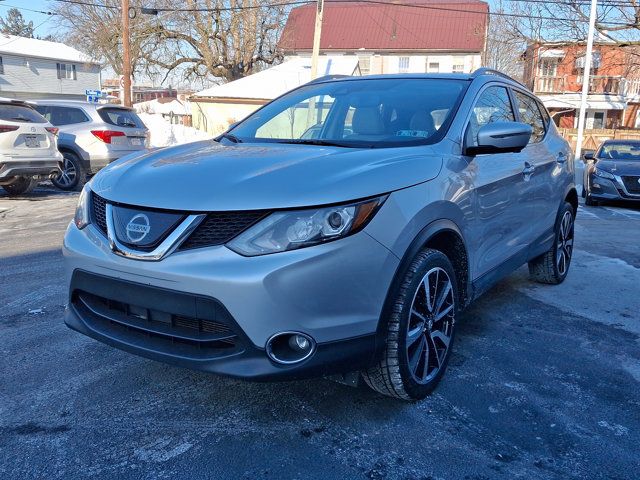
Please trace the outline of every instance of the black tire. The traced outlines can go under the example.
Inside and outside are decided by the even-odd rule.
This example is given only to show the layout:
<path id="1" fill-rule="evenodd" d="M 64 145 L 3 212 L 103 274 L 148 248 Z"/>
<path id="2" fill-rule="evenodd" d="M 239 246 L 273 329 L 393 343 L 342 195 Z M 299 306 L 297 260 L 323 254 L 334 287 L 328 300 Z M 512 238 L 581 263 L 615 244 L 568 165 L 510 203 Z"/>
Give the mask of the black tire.
<path id="1" fill-rule="evenodd" d="M 64 158 L 63 163 L 63 171 L 56 177 L 52 179 L 52 183 L 58 188 L 65 191 L 81 191 L 86 181 L 87 175 L 81 161 L 75 154 L 68 152 L 62 152 Z"/>
<path id="2" fill-rule="evenodd" d="M 379 363 L 361 373 L 366 383 L 374 390 L 385 395 L 406 400 L 420 400 L 427 396 L 437 385 L 445 371 L 450 355 L 455 334 L 455 320 L 458 308 L 458 288 L 453 267 L 448 258 L 441 252 L 431 249 L 424 249 L 415 256 L 402 281 L 397 295 L 391 299 L 391 308 L 384 311 L 391 312 L 387 326 L 386 343 L 382 358 Z M 430 286 L 437 285 L 432 299 L 426 300 L 426 283 Z M 442 334 L 449 335 L 445 345 Z M 421 314 L 429 311 L 429 304 L 433 307 L 428 315 Z M 439 320 L 436 320 L 443 312 L 447 314 Z M 423 313 L 414 312 L 414 308 L 419 310 Z"/>
<path id="3" fill-rule="evenodd" d="M 547 284 L 559 284 L 563 282 L 568 273 L 573 251 L 575 213 L 573 207 L 570 203 L 565 202 L 558 216 L 555 227 L 555 232 L 554 243 L 551 249 L 528 263 L 530 276 L 537 282 Z"/>
<path id="4" fill-rule="evenodd" d="M 38 185 L 39 181 L 30 177 L 17 177 L 11 184 L 3 185 L 2 188 L 7 192 L 9 196 L 18 196 L 30 193 L 34 190 L 37 185 Z"/>
<path id="5" fill-rule="evenodd" d="M 585 205 L 588 206 L 598 206 L 599 204 L 599 202 L 592 199 L 592 198 L 588 193 L 585 198 Z"/>

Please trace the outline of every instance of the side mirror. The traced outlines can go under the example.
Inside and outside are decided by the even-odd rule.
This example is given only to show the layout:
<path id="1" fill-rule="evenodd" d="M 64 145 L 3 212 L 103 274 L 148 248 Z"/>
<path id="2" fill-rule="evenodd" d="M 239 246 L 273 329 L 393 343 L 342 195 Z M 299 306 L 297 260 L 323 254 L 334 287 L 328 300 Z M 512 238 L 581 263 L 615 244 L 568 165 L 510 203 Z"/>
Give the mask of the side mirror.
<path id="1" fill-rule="evenodd" d="M 594 160 L 595 158 L 594 151 L 585 151 L 582 156 L 582 157 L 585 162 L 587 161 Z"/>
<path id="2" fill-rule="evenodd" d="M 477 137 L 477 145 L 473 146 L 467 146 L 465 150 L 465 155 L 470 155 L 500 153 L 519 152 L 526 147 L 533 132 L 532 127 L 528 124 L 517 122 L 494 122 L 483 126 L 479 129 Z"/>

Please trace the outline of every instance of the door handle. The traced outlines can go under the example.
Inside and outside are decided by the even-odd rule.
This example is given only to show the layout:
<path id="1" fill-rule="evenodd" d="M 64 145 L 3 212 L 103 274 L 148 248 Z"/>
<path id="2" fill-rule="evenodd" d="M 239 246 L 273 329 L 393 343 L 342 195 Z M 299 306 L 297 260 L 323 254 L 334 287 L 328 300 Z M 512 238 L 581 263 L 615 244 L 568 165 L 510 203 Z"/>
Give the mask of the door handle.
<path id="1" fill-rule="evenodd" d="M 567 156 L 564 151 L 560 151 L 557 155 L 556 159 L 557 163 L 561 163 L 559 164 L 565 163 L 567 159 Z"/>
<path id="2" fill-rule="evenodd" d="M 535 170 L 535 166 L 527 162 L 525 162 L 525 167 L 522 171 L 523 174 L 526 175 L 531 175 Z"/>

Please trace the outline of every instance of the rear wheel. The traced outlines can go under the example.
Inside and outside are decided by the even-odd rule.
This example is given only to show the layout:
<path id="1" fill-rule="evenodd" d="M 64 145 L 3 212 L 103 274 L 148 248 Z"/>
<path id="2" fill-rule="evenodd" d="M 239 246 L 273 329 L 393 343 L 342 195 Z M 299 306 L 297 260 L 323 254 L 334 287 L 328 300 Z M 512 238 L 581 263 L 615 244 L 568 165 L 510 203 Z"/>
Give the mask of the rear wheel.
<path id="1" fill-rule="evenodd" d="M 425 249 L 416 255 L 403 279 L 399 292 L 393 300 L 392 312 L 387 325 L 387 339 L 383 357 L 378 364 L 362 373 L 365 382 L 373 389 L 385 395 L 408 400 L 419 400 L 428 395 L 436 386 L 444 373 L 450 354 L 455 331 L 455 321 L 458 293 L 454 271 L 451 263 L 445 255 L 438 251 L 430 249 Z"/>
<path id="2" fill-rule="evenodd" d="M 555 232 L 555 240 L 553 245 L 549 251 L 529 262 L 529 271 L 532 278 L 540 283 L 553 284 L 557 284 L 562 283 L 567 276 L 573 252 L 574 232 L 574 210 L 572 205 L 566 201 L 556 223 Z"/>
<path id="3" fill-rule="evenodd" d="M 17 177 L 12 183 L 1 186 L 10 196 L 17 196 L 30 193 L 38 185 L 39 181 L 31 177 Z"/>
<path id="4" fill-rule="evenodd" d="M 52 179 L 52 183 L 58 188 L 67 191 L 80 191 L 86 182 L 86 174 L 79 158 L 75 154 L 68 152 L 63 152 L 63 164 L 61 173 L 59 175 Z"/>

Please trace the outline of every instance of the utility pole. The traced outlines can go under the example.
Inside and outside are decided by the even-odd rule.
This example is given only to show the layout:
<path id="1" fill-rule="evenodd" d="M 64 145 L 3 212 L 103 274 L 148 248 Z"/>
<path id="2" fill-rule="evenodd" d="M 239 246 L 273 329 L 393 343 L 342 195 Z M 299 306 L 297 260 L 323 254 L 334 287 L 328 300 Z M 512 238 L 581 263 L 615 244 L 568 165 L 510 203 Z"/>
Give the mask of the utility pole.
<path id="1" fill-rule="evenodd" d="M 123 93 L 121 101 L 123 105 L 130 107 L 132 106 L 131 97 L 131 68 L 130 45 L 130 31 L 129 20 L 130 0 L 121 0 L 122 35 L 123 55 L 122 67 L 123 81 Z"/>
<path id="2" fill-rule="evenodd" d="M 590 73 L 592 62 L 592 57 L 593 43 L 597 10 L 597 0 L 591 0 L 589 27 L 588 32 L 583 77 L 583 81 L 578 124 L 577 140 L 574 160 L 576 168 L 576 185 L 583 185 L 583 177 L 582 173 L 585 166 L 581 164 L 582 145 L 583 141 L 587 103 L 587 99 L 590 85 Z"/>
<path id="3" fill-rule="evenodd" d="M 324 0 L 317 0 L 317 9 L 316 14 L 314 36 L 312 53 L 311 74 L 311 80 L 314 80 L 317 76 L 318 60 L 320 45 L 323 16 L 324 4 Z"/>

